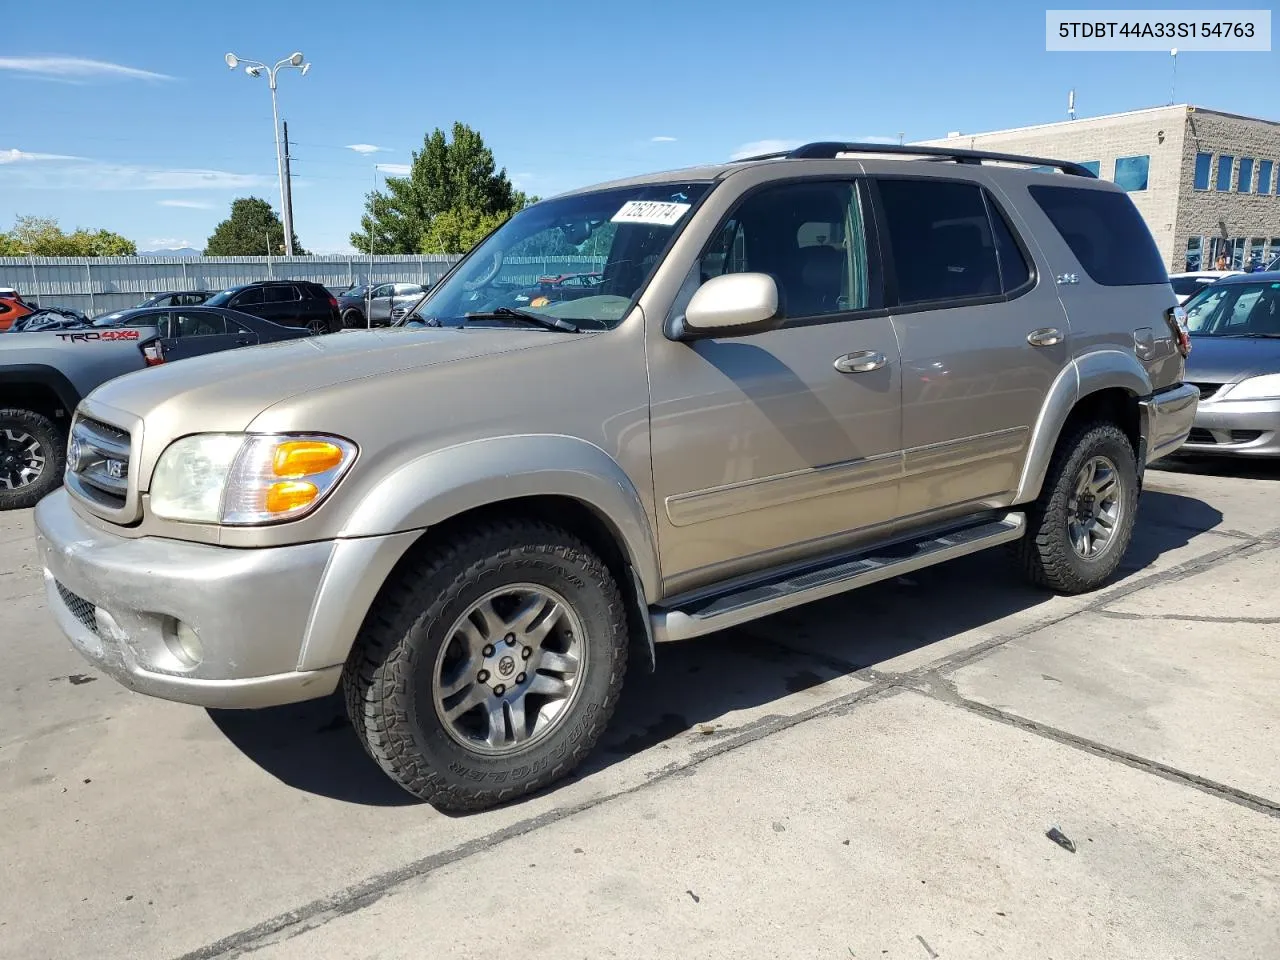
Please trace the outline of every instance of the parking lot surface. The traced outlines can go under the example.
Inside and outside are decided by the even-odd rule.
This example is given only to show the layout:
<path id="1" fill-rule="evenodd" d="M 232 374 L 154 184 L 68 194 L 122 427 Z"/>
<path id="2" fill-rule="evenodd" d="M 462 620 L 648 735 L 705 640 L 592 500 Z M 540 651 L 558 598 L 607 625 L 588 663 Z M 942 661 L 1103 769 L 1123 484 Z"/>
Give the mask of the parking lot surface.
<path id="1" fill-rule="evenodd" d="M 28 512 L 0 515 L 0 876 L 0 957 L 491 957 L 501 950 L 525 957 L 1138 958 L 1273 958 L 1280 954 L 1280 572 L 1280 469 L 1194 465 L 1149 472 L 1134 544 L 1116 581 L 1095 595 L 1063 599 L 1024 586 L 998 552 L 982 554 L 705 639 L 660 647 L 658 673 L 631 678 L 616 720 L 591 759 L 570 783 L 508 807 L 464 818 L 444 816 L 398 792 L 363 755 L 336 699 L 258 712 L 210 711 L 138 697 L 98 674 L 74 653 L 47 616 Z"/>

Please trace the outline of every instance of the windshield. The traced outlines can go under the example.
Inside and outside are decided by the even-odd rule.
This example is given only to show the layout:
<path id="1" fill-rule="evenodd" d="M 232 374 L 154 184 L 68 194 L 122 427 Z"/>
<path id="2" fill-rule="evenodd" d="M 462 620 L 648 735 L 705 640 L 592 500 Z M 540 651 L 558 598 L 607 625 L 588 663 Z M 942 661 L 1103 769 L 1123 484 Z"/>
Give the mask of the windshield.
<path id="1" fill-rule="evenodd" d="M 101 316 L 95 318 L 91 321 L 91 325 L 97 327 L 110 327 L 120 325 L 125 322 L 128 316 L 132 315 L 132 311 L 119 311 Z"/>
<path id="2" fill-rule="evenodd" d="M 1195 336 L 1280 336 L 1280 282 L 1213 284 L 1202 290 L 1185 304 L 1189 332 Z"/>
<path id="3" fill-rule="evenodd" d="M 423 321 L 437 326 L 462 324 L 467 314 L 489 314 L 503 308 L 565 319 L 584 330 L 611 329 L 622 320 L 637 293 L 649 279 L 670 242 L 687 221 L 690 209 L 710 189 L 708 182 L 669 182 L 596 191 L 541 202 L 518 213 L 474 249 L 449 278 L 438 285 L 405 321 Z"/>
<path id="4" fill-rule="evenodd" d="M 209 306 L 225 306 L 229 301 L 241 288 L 233 288 L 216 294 L 208 299 L 205 304 Z"/>

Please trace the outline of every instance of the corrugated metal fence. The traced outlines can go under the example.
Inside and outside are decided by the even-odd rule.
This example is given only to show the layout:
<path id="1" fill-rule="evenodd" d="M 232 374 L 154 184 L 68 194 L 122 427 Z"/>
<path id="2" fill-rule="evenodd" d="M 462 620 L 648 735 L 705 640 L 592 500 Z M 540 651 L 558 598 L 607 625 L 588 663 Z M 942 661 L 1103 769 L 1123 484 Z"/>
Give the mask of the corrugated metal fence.
<path id="1" fill-rule="evenodd" d="M 353 255 L 280 258 L 252 257 L 205 258 L 22 258 L 0 257 L 0 287 L 15 287 L 26 300 L 45 306 L 65 306 L 93 316 L 135 305 L 157 293 L 176 291 L 218 291 L 249 282 L 270 279 L 303 279 L 339 289 L 366 282 L 435 283 L 459 257 L 440 255 L 370 257 Z M 505 260 L 499 279 L 514 284 L 533 284 L 540 275 L 600 270 L 604 259 L 580 256 L 553 258 L 516 257 Z"/>

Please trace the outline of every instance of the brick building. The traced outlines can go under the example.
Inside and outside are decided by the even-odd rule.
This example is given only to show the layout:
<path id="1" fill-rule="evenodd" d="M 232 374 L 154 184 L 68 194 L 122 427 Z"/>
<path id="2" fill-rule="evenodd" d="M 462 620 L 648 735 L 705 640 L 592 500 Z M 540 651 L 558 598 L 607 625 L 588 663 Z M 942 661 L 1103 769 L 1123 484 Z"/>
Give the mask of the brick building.
<path id="1" fill-rule="evenodd" d="M 1222 252 L 1235 270 L 1264 265 L 1280 256 L 1280 122 L 1242 116 L 1186 105 L 1177 105 L 978 134 L 956 134 L 916 143 L 1026 154 L 1082 162 L 1101 176 L 1126 188 L 1145 219 L 1171 272 L 1212 267 Z"/>

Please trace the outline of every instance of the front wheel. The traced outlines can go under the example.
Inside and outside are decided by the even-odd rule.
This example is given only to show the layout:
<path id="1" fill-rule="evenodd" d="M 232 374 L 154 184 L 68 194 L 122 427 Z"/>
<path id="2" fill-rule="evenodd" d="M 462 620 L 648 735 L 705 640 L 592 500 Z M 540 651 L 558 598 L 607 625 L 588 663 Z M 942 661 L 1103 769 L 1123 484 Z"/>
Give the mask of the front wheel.
<path id="1" fill-rule="evenodd" d="M 365 623 L 343 674 L 348 712 L 368 753 L 403 789 L 443 810 L 476 811 L 529 793 L 568 775 L 594 746 L 614 710 L 627 665 L 627 618 L 619 588 L 604 564 L 585 545 L 558 529 L 536 521 L 514 520 L 488 524 L 428 549 L 385 587 Z"/>
<path id="2" fill-rule="evenodd" d="M 1027 510 L 1028 533 L 1014 548 L 1022 569 L 1033 583 L 1066 594 L 1084 593 L 1099 588 L 1114 574 L 1129 547 L 1136 517 L 1140 487 L 1134 450 L 1129 438 L 1114 424 L 1102 422 L 1084 425 L 1061 444 L 1048 470 L 1040 498 Z"/>
<path id="3" fill-rule="evenodd" d="M 60 484 L 65 466 L 66 446 L 61 432 L 54 421 L 43 415 L 25 409 L 0 409 L 0 511 L 31 507 Z"/>

